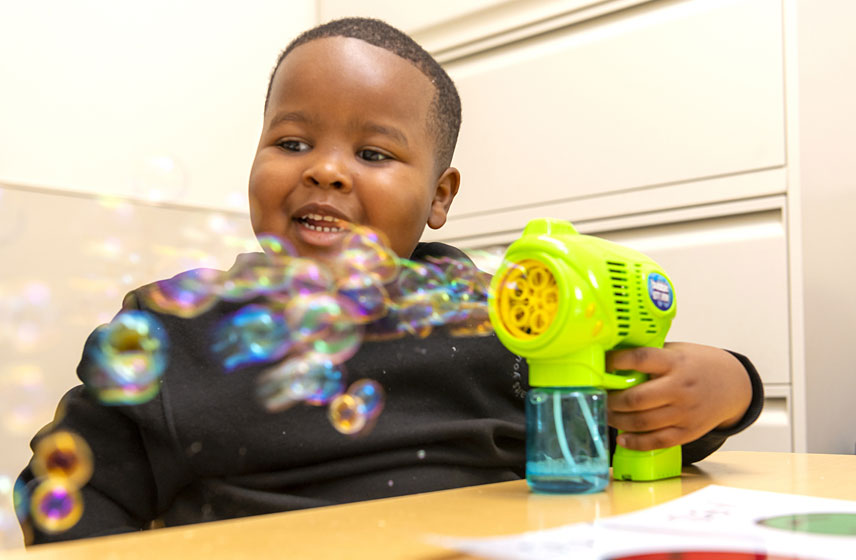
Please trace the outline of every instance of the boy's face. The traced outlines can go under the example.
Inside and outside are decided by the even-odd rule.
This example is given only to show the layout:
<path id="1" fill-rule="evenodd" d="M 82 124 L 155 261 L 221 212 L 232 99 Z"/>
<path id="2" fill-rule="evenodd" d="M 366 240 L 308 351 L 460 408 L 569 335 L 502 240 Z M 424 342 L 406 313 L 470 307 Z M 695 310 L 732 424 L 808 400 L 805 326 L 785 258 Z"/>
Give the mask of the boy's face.
<path id="1" fill-rule="evenodd" d="M 349 224 L 368 226 L 385 234 L 393 250 L 401 257 L 409 257 L 426 224 L 435 229 L 442 226 L 458 187 L 459 173 L 453 168 L 438 172 L 434 155 L 435 140 L 428 130 L 428 115 L 435 88 L 424 74 L 407 60 L 358 39 L 335 37 L 314 40 L 297 47 L 283 60 L 274 77 L 260 141 L 250 175 L 249 194 L 252 224 L 256 234 L 272 233 L 290 240 L 301 256 L 323 258 L 334 256 Z"/>

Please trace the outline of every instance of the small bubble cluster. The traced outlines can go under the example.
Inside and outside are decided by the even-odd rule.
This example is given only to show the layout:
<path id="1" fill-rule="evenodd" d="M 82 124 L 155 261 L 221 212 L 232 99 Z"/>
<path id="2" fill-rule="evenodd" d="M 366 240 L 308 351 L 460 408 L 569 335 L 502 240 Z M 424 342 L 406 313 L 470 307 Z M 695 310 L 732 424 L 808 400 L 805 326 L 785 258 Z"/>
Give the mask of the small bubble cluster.
<path id="1" fill-rule="evenodd" d="M 32 471 L 36 478 L 26 487 L 22 484 L 16 484 L 14 495 L 14 504 L 16 513 L 19 519 L 24 520 L 29 517 L 33 524 L 44 532 L 55 533 L 67 531 L 79 521 L 83 512 L 83 502 L 80 490 L 89 480 L 93 471 L 92 453 L 87 443 L 77 435 L 67 431 L 57 431 L 41 439 L 35 447 L 33 460 L 31 464 Z"/>
<path id="2" fill-rule="evenodd" d="M 90 358 L 84 361 L 88 367 L 80 373 L 86 386 L 102 403 L 110 405 L 137 404 L 148 401 L 159 392 L 161 378 L 168 359 L 168 340 L 163 326 L 153 314 L 145 311 L 127 310 L 121 312 L 109 323 L 98 328 L 86 348 Z"/>
<path id="3" fill-rule="evenodd" d="M 285 240 L 273 235 L 258 236 L 263 252 L 241 256 L 228 274 L 205 270 L 188 272 L 150 286 L 142 296 L 157 311 L 186 318 L 205 314 L 218 300 L 238 304 L 237 310 L 220 320 L 212 332 L 210 349 L 228 374 L 251 365 L 270 364 L 258 377 L 257 398 L 271 412 L 282 411 L 299 402 L 328 406 L 328 415 L 335 428 L 343 433 L 354 434 L 370 430 L 383 407 L 383 392 L 380 386 L 362 379 L 346 390 L 345 362 L 355 354 L 363 341 L 387 340 L 407 336 L 425 337 L 441 326 L 457 337 L 492 333 L 487 310 L 488 276 L 468 261 L 445 257 L 418 262 L 398 258 L 383 238 L 371 229 L 356 225 L 344 238 L 337 259 L 321 262 L 299 257 L 295 249 Z M 148 363 L 154 368 L 158 366 L 154 353 Z M 110 360 L 101 362 L 105 370 Z"/>

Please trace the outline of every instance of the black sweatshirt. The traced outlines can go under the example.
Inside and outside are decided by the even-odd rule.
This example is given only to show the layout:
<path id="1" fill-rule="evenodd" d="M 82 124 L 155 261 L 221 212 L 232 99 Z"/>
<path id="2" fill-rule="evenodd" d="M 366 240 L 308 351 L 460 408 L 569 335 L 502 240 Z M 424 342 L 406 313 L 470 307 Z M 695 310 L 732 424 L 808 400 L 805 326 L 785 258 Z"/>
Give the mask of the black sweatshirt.
<path id="1" fill-rule="evenodd" d="M 210 351 L 211 333 L 221 319 L 242 304 L 222 302 L 198 317 L 185 319 L 147 309 L 135 290 L 125 298 L 124 309 L 146 309 L 162 321 L 170 341 L 169 361 L 157 396 L 144 404 L 105 407 L 83 386 L 74 387 L 62 398 L 55 421 L 41 430 L 32 443 L 55 430 L 69 430 L 82 436 L 93 450 L 94 474 L 83 490 L 83 518 L 68 531 L 50 535 L 32 527 L 33 544 L 140 530 L 154 524 L 170 526 L 336 504 L 518 479 L 525 477 L 524 398 L 527 387 L 527 363 L 504 348 L 495 336 L 454 337 L 438 329 L 426 338 L 407 337 L 385 342 L 366 342 L 345 365 L 349 382 L 362 378 L 376 379 L 386 391 L 386 406 L 368 435 L 350 437 L 338 433 L 328 421 L 326 408 L 300 404 L 279 413 L 268 413 L 255 397 L 255 381 L 264 364 L 227 372 Z M 760 413 L 763 401 L 762 382 L 748 358 L 735 354 L 744 365 L 753 385 L 753 401 L 740 423 L 730 430 L 715 430 L 682 447 L 685 465 L 700 460 L 719 448 L 728 436 L 748 427 Z M 420 244 L 411 259 L 422 260 L 429 256 L 464 256 L 458 249 L 438 243 Z M 20 476 L 32 488 L 37 481 L 28 466 Z M 89 353 L 85 350 L 77 375 L 86 370 Z"/>

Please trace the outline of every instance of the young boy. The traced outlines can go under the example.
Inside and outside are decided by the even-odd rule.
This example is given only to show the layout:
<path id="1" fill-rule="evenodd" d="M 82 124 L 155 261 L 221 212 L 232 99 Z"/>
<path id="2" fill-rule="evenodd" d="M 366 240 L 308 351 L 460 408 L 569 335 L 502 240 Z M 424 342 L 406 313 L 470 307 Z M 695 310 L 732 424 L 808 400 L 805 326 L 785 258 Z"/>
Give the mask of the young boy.
<path id="1" fill-rule="evenodd" d="M 279 413 L 267 413 L 254 396 L 255 377 L 267 366 L 257 365 L 227 374 L 211 353 L 209 335 L 220 320 L 240 305 L 224 301 L 191 320 L 151 310 L 138 290 L 127 295 L 122 308 L 150 310 L 162 322 L 170 342 L 169 360 L 158 394 L 150 401 L 132 406 L 103 406 L 83 386 L 72 389 L 63 399 L 57 419 L 33 440 L 62 429 L 80 434 L 93 450 L 94 472 L 83 490 L 83 517 L 69 530 L 51 535 L 33 526 L 31 542 L 38 543 L 139 530 L 153 524 L 176 525 L 517 479 L 524 476 L 524 414 L 525 362 L 505 350 L 494 336 L 454 338 L 441 331 L 425 338 L 405 337 L 385 342 L 366 342 L 346 366 L 353 376 L 378 380 L 387 393 L 386 406 L 371 434 L 349 439 L 333 430 L 322 407 L 298 406 Z M 464 254 L 448 245 L 418 243 L 424 227 L 441 228 L 458 188 L 461 175 L 450 164 L 460 122 L 460 105 L 454 85 L 437 63 L 407 36 L 377 20 L 347 19 L 324 24 L 298 37 L 281 55 L 270 82 L 261 136 L 249 181 L 251 218 L 256 235 L 275 234 L 290 241 L 301 256 L 329 262 L 351 224 L 368 226 L 385 234 L 398 256 L 415 260 Z M 635 349 L 610 354 L 609 369 L 636 369 L 653 375 L 649 383 L 609 395 L 609 421 L 627 448 L 649 449 L 682 444 L 686 463 L 699 460 L 719 447 L 726 437 L 750 425 L 761 411 L 761 381 L 748 359 L 719 349 L 690 344 L 671 344 L 662 349 Z M 23 483 L 35 483 L 31 467 L 22 472 Z M 85 350 L 78 375 L 92 366 Z"/>

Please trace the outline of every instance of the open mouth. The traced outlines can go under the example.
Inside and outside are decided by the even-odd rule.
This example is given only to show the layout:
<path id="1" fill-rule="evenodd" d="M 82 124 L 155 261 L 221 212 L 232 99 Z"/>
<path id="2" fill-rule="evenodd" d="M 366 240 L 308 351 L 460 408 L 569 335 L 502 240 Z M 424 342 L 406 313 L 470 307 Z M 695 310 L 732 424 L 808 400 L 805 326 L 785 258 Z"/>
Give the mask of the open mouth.
<path id="1" fill-rule="evenodd" d="M 295 220 L 308 229 L 314 231 L 328 233 L 337 233 L 346 231 L 348 223 L 332 216 L 311 213 L 300 217 L 296 217 Z"/>

